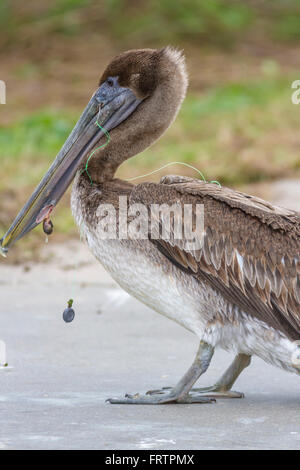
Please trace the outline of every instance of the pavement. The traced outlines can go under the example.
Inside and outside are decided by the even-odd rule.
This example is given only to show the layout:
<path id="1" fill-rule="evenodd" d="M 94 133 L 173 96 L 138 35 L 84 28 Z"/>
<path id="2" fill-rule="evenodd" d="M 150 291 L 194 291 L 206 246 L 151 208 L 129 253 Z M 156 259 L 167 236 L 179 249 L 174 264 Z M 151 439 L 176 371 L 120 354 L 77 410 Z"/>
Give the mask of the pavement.
<path id="1" fill-rule="evenodd" d="M 123 292 L 93 258 L 85 245 L 73 241 L 65 245 L 51 244 L 45 246 L 49 262 L 22 266 L 11 266 L 0 260 L 0 340 L 5 342 L 7 367 L 0 368 L 0 449 L 147 449 L 151 450 L 238 449 L 300 449 L 300 382 L 299 377 L 266 364 L 258 358 L 253 358 L 251 365 L 241 375 L 233 389 L 245 392 L 245 399 L 219 399 L 216 404 L 141 406 L 112 405 L 105 402 L 107 398 L 175 384 L 191 364 L 198 345 L 197 338 L 176 324 L 152 311 Z M 208 371 L 198 382 L 199 387 L 213 384 L 233 359 L 232 355 L 218 350 Z M 62 313 L 70 296 L 74 298 L 75 320 L 71 323 L 64 323 Z M 298 181 L 291 191 L 292 202 L 300 201 Z M 280 203 L 280 194 L 288 192 L 279 184 L 274 194 Z"/>

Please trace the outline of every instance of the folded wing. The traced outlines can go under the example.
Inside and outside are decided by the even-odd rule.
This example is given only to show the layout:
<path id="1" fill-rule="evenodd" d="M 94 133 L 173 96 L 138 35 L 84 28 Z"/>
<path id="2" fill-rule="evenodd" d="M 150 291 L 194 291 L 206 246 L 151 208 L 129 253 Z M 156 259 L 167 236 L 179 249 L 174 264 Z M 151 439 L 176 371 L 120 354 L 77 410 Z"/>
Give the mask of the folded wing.
<path id="1" fill-rule="evenodd" d="M 151 183 L 143 183 L 133 188 L 130 203 L 142 203 L 148 206 L 150 211 L 153 204 L 159 205 L 168 204 L 190 204 L 195 212 L 197 204 L 202 204 L 204 209 L 204 230 L 195 234 L 199 239 L 195 249 L 185 238 L 179 238 L 173 229 L 178 215 L 174 214 L 170 230 L 169 237 L 155 236 L 149 230 L 149 239 L 170 261 L 180 269 L 200 280 L 205 280 L 231 303 L 239 307 L 243 311 L 281 332 L 293 340 L 300 339 L 300 214 L 294 211 L 278 207 L 260 199 L 231 189 L 189 178 L 171 175 L 163 178 L 159 184 Z"/>

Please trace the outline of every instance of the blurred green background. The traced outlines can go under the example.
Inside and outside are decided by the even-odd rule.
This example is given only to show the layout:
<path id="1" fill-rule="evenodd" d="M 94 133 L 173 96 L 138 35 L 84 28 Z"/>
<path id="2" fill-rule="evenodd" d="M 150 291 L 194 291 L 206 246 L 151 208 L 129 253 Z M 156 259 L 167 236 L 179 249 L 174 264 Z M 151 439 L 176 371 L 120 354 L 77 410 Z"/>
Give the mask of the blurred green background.
<path id="1" fill-rule="evenodd" d="M 163 138 L 150 149 L 123 165 L 117 173 L 123 177 L 132 177 L 148 172 L 172 161 L 182 161 L 197 166 L 208 180 L 219 180 L 222 184 L 258 193 L 258 185 L 270 180 L 300 175 L 300 157 L 299 108 L 291 102 L 291 83 L 300 77 L 300 2 L 296 0 L 240 0 L 182 0 L 131 0 L 64 0 L 42 1 L 0 0 L 0 79 L 7 83 L 7 105 L 0 105 L 0 231 L 5 231 L 57 153 L 96 86 L 103 69 L 115 54 L 130 48 L 159 47 L 171 44 L 185 51 L 190 79 L 188 96 L 176 121 Z M 59 241 L 77 234 L 69 208 L 69 199 L 67 195 L 54 213 L 55 240 Z M 22 260 L 37 257 L 38 247 L 45 239 L 38 229 L 19 243 L 9 259 L 16 263 L 22 250 Z M 164 170 L 162 174 L 179 172 L 194 175 L 191 169 L 175 166 Z M 157 180 L 161 175 L 155 174 L 151 178 Z"/>

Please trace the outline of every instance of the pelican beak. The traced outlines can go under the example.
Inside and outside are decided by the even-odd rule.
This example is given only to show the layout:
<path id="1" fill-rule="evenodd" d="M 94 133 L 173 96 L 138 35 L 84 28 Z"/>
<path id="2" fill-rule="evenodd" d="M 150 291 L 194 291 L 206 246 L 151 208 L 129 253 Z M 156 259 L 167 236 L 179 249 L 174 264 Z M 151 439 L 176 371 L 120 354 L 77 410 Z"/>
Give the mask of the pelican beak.
<path id="1" fill-rule="evenodd" d="M 47 218 L 69 186 L 75 175 L 78 168 L 106 133 L 96 125 L 96 120 L 107 132 L 116 127 L 128 117 L 136 108 L 142 100 L 136 97 L 131 90 L 118 85 L 117 78 L 112 78 L 109 84 L 105 82 L 95 92 L 71 133 L 49 169 L 17 216 L 7 232 L 0 241 L 1 253 L 5 256 L 9 248 L 18 240 Z"/>

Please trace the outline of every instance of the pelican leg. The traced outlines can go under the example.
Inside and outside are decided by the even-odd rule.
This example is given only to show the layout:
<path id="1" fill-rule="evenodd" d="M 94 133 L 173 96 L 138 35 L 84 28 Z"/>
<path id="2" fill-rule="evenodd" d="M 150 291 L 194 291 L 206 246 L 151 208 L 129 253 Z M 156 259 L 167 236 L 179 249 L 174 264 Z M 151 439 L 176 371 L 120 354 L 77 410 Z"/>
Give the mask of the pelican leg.
<path id="1" fill-rule="evenodd" d="M 240 392 L 232 391 L 231 388 L 243 370 L 250 364 L 251 360 L 251 356 L 244 354 L 238 354 L 232 363 L 219 380 L 211 387 L 199 389 L 198 388 L 192 389 L 192 392 L 202 393 L 202 396 L 212 397 L 227 398 L 244 398 L 244 394 Z"/>
<path id="2" fill-rule="evenodd" d="M 215 399 L 210 397 L 203 397 L 203 395 L 194 393 L 190 394 L 189 393 L 193 385 L 203 373 L 207 370 L 214 352 L 214 348 L 201 340 L 194 362 L 183 377 L 174 388 L 167 391 L 154 393 L 143 395 L 138 394 L 132 395 L 127 395 L 123 398 L 109 398 L 107 401 L 113 404 L 149 404 L 186 403 L 211 403 L 215 401 Z"/>
<path id="3" fill-rule="evenodd" d="M 221 398 L 243 398 L 244 394 L 236 391 L 232 391 L 231 388 L 238 377 L 245 368 L 250 364 L 251 360 L 251 356 L 244 354 L 238 354 L 232 363 L 222 376 L 213 386 L 201 388 L 192 388 L 190 391 L 192 397 L 194 393 L 198 395 L 201 394 L 202 397 Z M 172 387 L 165 387 L 160 391 L 156 390 L 147 392 L 148 394 L 157 393 L 167 393 Z"/>

